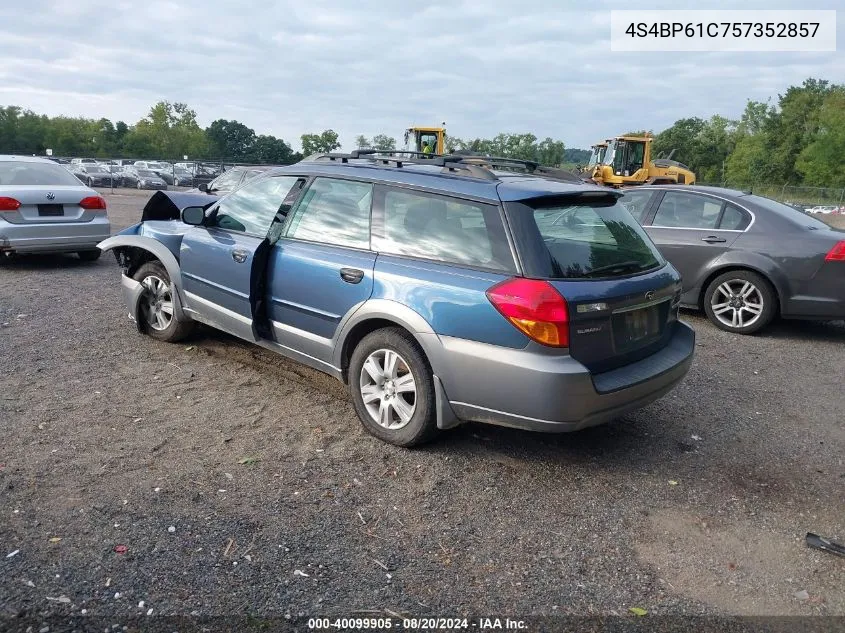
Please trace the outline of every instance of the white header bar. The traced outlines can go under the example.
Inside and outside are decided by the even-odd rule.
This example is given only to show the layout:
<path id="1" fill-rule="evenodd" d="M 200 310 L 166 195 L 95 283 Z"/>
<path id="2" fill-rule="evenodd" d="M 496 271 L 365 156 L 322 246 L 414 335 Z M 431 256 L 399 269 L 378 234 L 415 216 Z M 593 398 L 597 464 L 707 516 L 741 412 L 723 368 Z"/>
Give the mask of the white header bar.
<path id="1" fill-rule="evenodd" d="M 785 52 L 836 52 L 836 10 L 673 10 L 611 10 L 611 51 L 714 52 L 750 52 L 754 51 Z"/>

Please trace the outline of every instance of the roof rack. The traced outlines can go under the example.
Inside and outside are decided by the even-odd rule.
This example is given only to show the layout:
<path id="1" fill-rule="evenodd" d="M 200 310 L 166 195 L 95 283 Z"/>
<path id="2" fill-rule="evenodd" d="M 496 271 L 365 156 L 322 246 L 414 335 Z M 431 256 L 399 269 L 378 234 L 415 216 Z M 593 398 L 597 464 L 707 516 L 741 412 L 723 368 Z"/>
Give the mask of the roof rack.
<path id="1" fill-rule="evenodd" d="M 534 161 L 503 157 L 497 157 L 480 155 L 450 154 L 443 155 L 405 150 L 394 150 L 358 149 L 348 153 L 327 153 L 310 156 L 305 160 L 327 160 L 347 163 L 351 160 L 369 160 L 387 166 L 401 168 L 405 165 L 418 165 L 442 167 L 442 173 L 464 175 L 485 180 L 499 180 L 499 176 L 492 170 L 521 170 L 525 173 L 568 182 L 584 184 L 583 178 L 571 172 L 557 168 L 543 166 Z"/>

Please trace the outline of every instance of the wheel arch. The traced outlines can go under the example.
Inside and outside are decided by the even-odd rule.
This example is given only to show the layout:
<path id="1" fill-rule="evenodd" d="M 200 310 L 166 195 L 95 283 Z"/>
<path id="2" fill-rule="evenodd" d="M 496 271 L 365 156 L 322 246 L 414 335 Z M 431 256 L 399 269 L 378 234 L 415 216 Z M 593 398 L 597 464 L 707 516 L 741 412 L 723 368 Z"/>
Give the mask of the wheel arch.
<path id="1" fill-rule="evenodd" d="M 710 271 L 701 286 L 698 299 L 698 308 L 703 311 L 706 293 L 710 285 L 716 278 L 725 273 L 737 271 L 747 271 L 759 275 L 770 284 L 775 295 L 777 310 L 778 315 L 781 311 L 783 299 L 783 294 L 781 290 L 771 274 L 759 267 L 753 265 L 734 263 L 727 263 Z"/>
<path id="2" fill-rule="evenodd" d="M 117 235 L 100 242 L 97 246 L 103 252 L 112 250 L 118 262 L 124 269 L 124 274 L 130 278 L 146 262 L 157 260 L 165 267 L 174 289 L 174 312 L 177 319 L 185 321 L 192 320 L 183 312 L 184 299 L 181 278 L 181 269 L 178 261 L 173 253 L 164 245 L 150 237 L 135 235 Z"/>
<path id="3" fill-rule="evenodd" d="M 341 369 L 341 379 L 345 384 L 349 384 L 348 368 L 352 352 L 360 341 L 370 333 L 383 328 L 398 327 L 408 332 L 421 349 L 425 359 L 431 369 L 435 392 L 437 427 L 441 429 L 452 428 L 462 423 L 451 407 L 443 382 L 443 372 L 447 370 L 446 363 L 442 362 L 441 344 L 438 336 L 428 322 L 418 313 L 405 305 L 389 300 L 378 299 L 367 301 L 339 328 L 340 332 L 335 343 L 334 365 Z"/>

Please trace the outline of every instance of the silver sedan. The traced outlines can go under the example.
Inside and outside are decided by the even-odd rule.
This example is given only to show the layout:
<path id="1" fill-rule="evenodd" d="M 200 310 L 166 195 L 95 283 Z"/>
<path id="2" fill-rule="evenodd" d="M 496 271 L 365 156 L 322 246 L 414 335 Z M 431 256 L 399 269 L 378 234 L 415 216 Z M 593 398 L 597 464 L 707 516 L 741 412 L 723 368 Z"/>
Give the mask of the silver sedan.
<path id="1" fill-rule="evenodd" d="M 16 253 L 74 252 L 85 261 L 97 260 L 101 252 L 95 245 L 111 234 L 105 199 L 92 189 L 85 186 L 65 168 L 51 161 L 38 158 L 0 155 L 0 254 L 7 256 Z"/>

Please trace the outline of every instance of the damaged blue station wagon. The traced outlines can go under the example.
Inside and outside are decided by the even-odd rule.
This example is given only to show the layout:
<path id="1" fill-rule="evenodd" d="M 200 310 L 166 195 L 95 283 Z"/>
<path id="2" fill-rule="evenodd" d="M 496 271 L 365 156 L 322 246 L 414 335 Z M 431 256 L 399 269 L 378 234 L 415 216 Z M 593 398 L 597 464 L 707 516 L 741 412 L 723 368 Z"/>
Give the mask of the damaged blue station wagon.
<path id="1" fill-rule="evenodd" d="M 112 250 L 124 271 L 122 285 L 131 315 L 140 330 L 157 339 L 174 342 L 186 336 L 199 321 L 333 375 L 348 384 L 356 411 L 368 432 L 394 445 L 413 446 L 467 420 L 541 431 L 571 431 L 602 423 L 661 397 L 684 377 L 693 358 L 694 332 L 677 318 L 681 289 L 679 273 L 663 259 L 641 227 L 618 201 L 620 192 L 581 183 L 562 172 L 524 161 L 456 156 L 413 159 L 361 150 L 350 154 L 328 154 L 269 171 L 222 198 L 174 192 L 157 192 L 145 207 L 142 222 L 99 244 L 102 250 Z"/>

